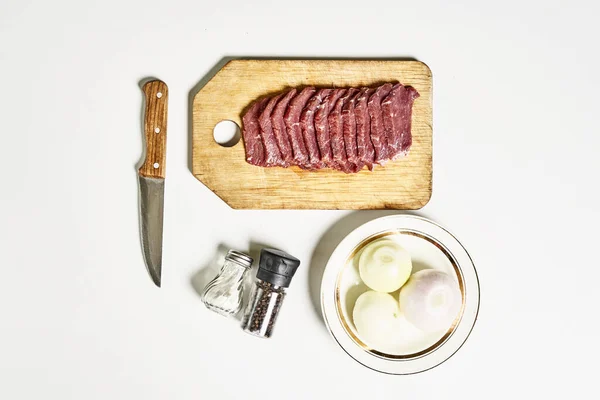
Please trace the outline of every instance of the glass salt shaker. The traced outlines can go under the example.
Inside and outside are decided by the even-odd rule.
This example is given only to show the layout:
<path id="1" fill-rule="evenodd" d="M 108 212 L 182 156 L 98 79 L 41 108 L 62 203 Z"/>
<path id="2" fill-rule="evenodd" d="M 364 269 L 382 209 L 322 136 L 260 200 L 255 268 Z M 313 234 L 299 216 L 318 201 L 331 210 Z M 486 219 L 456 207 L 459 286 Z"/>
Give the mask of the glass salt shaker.
<path id="1" fill-rule="evenodd" d="M 206 307 L 211 310 L 227 317 L 234 316 L 241 309 L 243 296 L 243 284 L 245 275 L 251 268 L 253 260 L 249 255 L 234 250 L 230 250 L 225 257 L 225 261 L 218 275 L 207 285 L 202 294 L 201 298 Z"/>
<path id="2" fill-rule="evenodd" d="M 289 287 L 293 276 L 300 264 L 299 260 L 281 251 L 273 249 L 261 249 L 259 268 L 257 274 L 253 292 L 242 322 L 242 327 L 244 331 L 253 335 L 264 338 L 271 337 L 275 322 L 280 311 L 287 287 Z"/>

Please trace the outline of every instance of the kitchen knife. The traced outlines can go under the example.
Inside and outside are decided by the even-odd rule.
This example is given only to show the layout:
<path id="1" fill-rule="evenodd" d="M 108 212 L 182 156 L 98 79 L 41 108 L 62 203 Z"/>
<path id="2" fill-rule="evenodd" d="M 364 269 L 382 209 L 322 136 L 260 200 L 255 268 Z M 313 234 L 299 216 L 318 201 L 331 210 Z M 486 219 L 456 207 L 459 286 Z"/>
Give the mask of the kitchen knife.
<path id="1" fill-rule="evenodd" d="M 168 90 L 167 85 L 159 80 L 153 80 L 144 84 L 142 89 L 145 95 L 145 102 L 144 133 L 146 152 L 145 160 L 138 173 L 140 192 L 140 225 L 143 254 L 148 271 L 156 286 L 161 287 L 162 253 L 163 219 L 166 154 L 167 112 Z"/>

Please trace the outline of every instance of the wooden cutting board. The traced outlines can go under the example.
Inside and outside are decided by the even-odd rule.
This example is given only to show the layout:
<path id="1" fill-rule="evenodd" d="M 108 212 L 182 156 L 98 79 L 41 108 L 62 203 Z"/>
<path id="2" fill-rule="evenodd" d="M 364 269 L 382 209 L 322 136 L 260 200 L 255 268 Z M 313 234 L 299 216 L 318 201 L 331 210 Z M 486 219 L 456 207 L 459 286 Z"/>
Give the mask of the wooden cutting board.
<path id="1" fill-rule="evenodd" d="M 423 63 L 414 61 L 346 60 L 245 60 L 230 60 L 196 95 L 193 102 L 193 174 L 218 196 L 234 209 L 420 209 L 430 200 L 432 188 L 432 77 L 430 69 Z M 265 168 L 253 166 L 246 162 L 243 140 L 232 147 L 223 147 L 214 141 L 213 128 L 221 120 L 232 120 L 240 126 L 242 114 L 256 98 L 292 87 L 313 86 L 328 87 L 373 86 L 384 81 L 397 81 L 417 89 L 421 96 L 414 102 L 412 126 L 413 143 L 408 156 L 369 171 L 365 168 L 357 174 L 347 174 L 332 170 L 306 171 L 297 167 L 283 168 Z"/>

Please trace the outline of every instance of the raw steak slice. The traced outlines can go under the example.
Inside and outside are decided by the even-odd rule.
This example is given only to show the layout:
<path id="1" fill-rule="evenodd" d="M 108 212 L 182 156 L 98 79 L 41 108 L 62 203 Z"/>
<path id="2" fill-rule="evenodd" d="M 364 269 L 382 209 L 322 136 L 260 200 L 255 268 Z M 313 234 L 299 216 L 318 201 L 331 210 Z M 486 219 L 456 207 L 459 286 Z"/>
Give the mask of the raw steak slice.
<path id="1" fill-rule="evenodd" d="M 328 117 L 328 124 L 334 163 L 337 169 L 346 173 L 352 172 L 352 166 L 348 161 L 346 153 L 343 132 L 342 109 L 346 101 L 351 97 L 352 91 L 348 90 L 337 100 Z"/>
<path id="2" fill-rule="evenodd" d="M 406 87 L 398 84 L 393 87 L 391 92 L 385 97 L 382 103 L 383 122 L 388 140 L 388 157 L 393 160 L 406 155 L 411 147 L 412 141 L 411 127 L 412 111 L 412 107 L 415 99 L 419 97 L 419 93 L 413 87 Z"/>
<path id="3" fill-rule="evenodd" d="M 295 95 L 297 91 L 296 89 L 292 89 L 285 94 L 277 103 L 271 115 L 271 120 L 274 134 L 283 159 L 286 164 L 293 164 L 293 152 L 283 117 L 289 103 Z"/>
<path id="4" fill-rule="evenodd" d="M 260 114 L 259 121 L 261 135 L 265 149 L 265 166 L 269 167 L 276 166 L 281 166 L 286 167 L 290 165 L 283 160 L 283 159 L 277 143 L 277 140 L 273 131 L 271 116 L 273 109 L 283 94 L 280 94 L 270 98 L 263 112 Z"/>
<path id="5" fill-rule="evenodd" d="M 348 98 L 342 108 L 342 118 L 343 126 L 342 130 L 346 154 L 348 162 L 351 166 L 353 172 L 357 172 L 363 168 L 365 164 L 359 160 L 357 146 L 357 137 L 355 113 L 355 103 L 358 96 L 362 91 L 358 89 L 352 88 L 348 90 Z"/>
<path id="6" fill-rule="evenodd" d="M 303 168 L 310 168 L 309 155 L 305 144 L 300 125 L 300 119 L 301 113 L 307 102 L 313 95 L 316 91 L 314 87 L 306 87 L 296 96 L 291 100 L 284 116 L 284 120 L 288 135 L 292 146 L 294 162 L 299 166 Z"/>
<path id="7" fill-rule="evenodd" d="M 316 110 L 326 96 L 331 93 L 332 89 L 319 89 L 306 104 L 300 118 L 300 125 L 305 143 L 309 156 L 309 161 L 311 168 L 318 169 L 325 166 L 321 159 L 314 123 Z"/>
<path id="8" fill-rule="evenodd" d="M 341 96 L 345 93 L 346 89 L 333 89 L 324 99 L 322 103 L 317 108 L 314 119 L 314 122 L 317 139 L 321 156 L 321 161 L 328 167 L 335 168 L 331 144 L 331 137 L 329 133 L 328 117 L 333 106 Z"/>
<path id="9" fill-rule="evenodd" d="M 245 146 L 247 162 L 253 165 L 260 166 L 265 166 L 265 154 L 263 142 L 261 138 L 258 118 L 265 107 L 269 99 L 268 98 L 264 98 L 258 100 L 251 106 L 243 117 L 243 128 L 242 133 Z"/>
<path id="10" fill-rule="evenodd" d="M 381 104 L 383 98 L 388 95 L 392 88 L 392 83 L 386 83 L 376 89 L 369 99 L 368 106 L 370 118 L 371 130 L 370 134 L 372 143 L 375 151 L 375 162 L 381 165 L 389 158 L 388 153 L 388 147 L 387 138 L 385 134 L 385 129 L 383 123 Z"/>
<path id="11" fill-rule="evenodd" d="M 373 92 L 373 89 L 368 88 L 364 88 L 359 94 L 356 99 L 355 106 L 355 115 L 357 135 L 357 145 L 358 157 L 361 162 L 367 165 L 368 169 L 373 171 L 373 164 L 375 157 L 375 153 L 373 145 L 371 141 L 370 132 L 370 118 L 367 104 L 369 97 Z"/>

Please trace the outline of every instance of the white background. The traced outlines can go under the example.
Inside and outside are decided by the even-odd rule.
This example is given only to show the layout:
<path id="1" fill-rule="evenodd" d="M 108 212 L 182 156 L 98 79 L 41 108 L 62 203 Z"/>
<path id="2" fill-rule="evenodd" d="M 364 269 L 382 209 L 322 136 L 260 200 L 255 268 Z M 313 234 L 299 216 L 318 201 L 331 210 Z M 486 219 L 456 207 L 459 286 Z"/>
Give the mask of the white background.
<path id="1" fill-rule="evenodd" d="M 598 122 L 600 82 L 598 3 L 593 1 L 360 1 L 130 1 L 2 1 L 0 5 L 0 171 L 0 399 L 76 399 L 455 398 L 593 397 L 597 389 L 599 278 L 598 250 L 600 145 Z M 261 56 L 360 57 L 413 57 L 429 64 L 434 77 L 434 196 L 421 213 L 452 230 L 469 250 L 478 269 L 482 295 L 480 317 L 468 342 L 451 360 L 428 372 L 408 377 L 387 376 L 367 370 L 348 357 L 329 336 L 315 306 L 320 270 L 336 243 L 354 226 L 385 213 L 332 211 L 233 211 L 196 180 L 188 169 L 189 92 L 225 56 Z M 210 263 L 220 243 L 245 251 L 253 241 L 283 248 L 302 260 L 271 341 L 244 335 L 238 325 L 206 310 L 194 288 L 211 277 Z M 145 271 L 139 244 L 136 165 L 142 152 L 140 117 L 142 94 L 137 82 L 150 75 L 166 80 L 170 90 L 167 178 L 162 289 L 155 288 Z"/>

